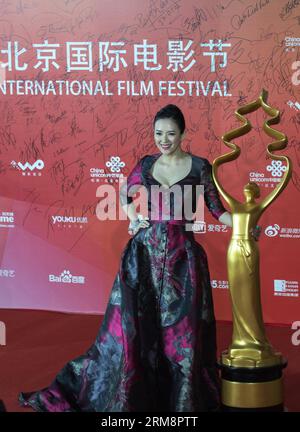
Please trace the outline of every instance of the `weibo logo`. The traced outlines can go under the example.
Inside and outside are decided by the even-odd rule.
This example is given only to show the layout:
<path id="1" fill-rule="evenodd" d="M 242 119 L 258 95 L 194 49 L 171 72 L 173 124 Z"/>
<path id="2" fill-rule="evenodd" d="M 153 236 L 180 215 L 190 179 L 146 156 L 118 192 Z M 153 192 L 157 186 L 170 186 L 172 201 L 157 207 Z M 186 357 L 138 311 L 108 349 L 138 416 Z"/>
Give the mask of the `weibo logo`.
<path id="1" fill-rule="evenodd" d="M 273 225 L 269 225 L 265 230 L 265 234 L 269 237 L 274 237 L 279 234 L 280 229 L 279 225 L 275 224 Z"/>

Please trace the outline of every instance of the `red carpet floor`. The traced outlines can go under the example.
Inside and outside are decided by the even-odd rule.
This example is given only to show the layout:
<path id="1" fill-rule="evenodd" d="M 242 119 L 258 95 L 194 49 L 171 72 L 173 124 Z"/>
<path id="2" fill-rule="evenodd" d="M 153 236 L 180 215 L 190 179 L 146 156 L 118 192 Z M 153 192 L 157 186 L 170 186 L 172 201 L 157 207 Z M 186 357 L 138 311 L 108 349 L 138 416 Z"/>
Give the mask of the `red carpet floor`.
<path id="1" fill-rule="evenodd" d="M 6 346 L 0 346 L 0 396 L 8 412 L 31 412 L 30 408 L 23 408 L 18 405 L 17 396 L 20 391 L 29 391 L 41 388 L 48 385 L 62 366 L 68 361 L 86 351 L 93 342 L 98 331 L 103 316 L 58 313 L 54 312 L 18 310 L 0 310 L 0 321 L 5 322 L 7 334 Z M 300 346 L 294 346 L 291 341 L 292 330 L 288 327 L 266 326 L 269 339 L 275 348 L 283 353 L 288 360 L 288 368 L 284 371 L 285 399 L 285 405 L 288 411 L 300 411 Z M 219 351 L 223 350 L 228 346 L 231 335 L 231 323 L 218 322 L 218 343 Z"/>

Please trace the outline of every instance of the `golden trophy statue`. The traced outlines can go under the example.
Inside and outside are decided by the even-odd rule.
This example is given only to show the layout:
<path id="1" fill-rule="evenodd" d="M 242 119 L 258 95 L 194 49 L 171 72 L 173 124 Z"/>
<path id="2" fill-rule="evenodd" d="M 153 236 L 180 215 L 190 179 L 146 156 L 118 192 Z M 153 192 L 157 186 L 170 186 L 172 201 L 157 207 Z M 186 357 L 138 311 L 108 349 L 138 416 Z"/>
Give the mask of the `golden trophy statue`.
<path id="1" fill-rule="evenodd" d="M 262 410 L 281 411 L 283 406 L 282 375 L 282 369 L 287 365 L 280 352 L 275 351 L 267 338 L 264 325 L 260 294 L 259 249 L 256 242 L 251 233 L 258 223 L 259 218 L 267 208 L 279 195 L 287 185 L 291 176 L 291 161 L 287 156 L 275 155 L 272 151 L 284 149 L 287 144 L 287 137 L 279 131 L 272 129 L 270 125 L 280 123 L 280 111 L 267 105 L 267 91 L 263 89 L 258 99 L 237 109 L 235 113 L 238 119 L 245 124 L 223 135 L 222 140 L 232 151 L 216 158 L 212 165 L 212 172 L 215 183 L 219 191 L 231 209 L 233 225 L 232 235 L 228 249 L 227 258 L 228 276 L 232 308 L 233 328 L 232 340 L 228 350 L 222 353 L 220 363 L 222 374 L 222 399 L 223 407 L 228 410 Z M 240 148 L 230 140 L 246 134 L 252 129 L 251 123 L 242 115 L 255 111 L 261 107 L 271 118 L 264 122 L 263 128 L 267 135 L 277 140 L 267 146 L 267 153 L 272 160 L 280 160 L 286 163 L 286 170 L 281 181 L 271 193 L 259 202 L 255 202 L 260 196 L 259 186 L 252 181 L 244 186 L 245 202 L 240 202 L 230 195 L 221 185 L 217 173 L 220 165 L 239 158 Z"/>

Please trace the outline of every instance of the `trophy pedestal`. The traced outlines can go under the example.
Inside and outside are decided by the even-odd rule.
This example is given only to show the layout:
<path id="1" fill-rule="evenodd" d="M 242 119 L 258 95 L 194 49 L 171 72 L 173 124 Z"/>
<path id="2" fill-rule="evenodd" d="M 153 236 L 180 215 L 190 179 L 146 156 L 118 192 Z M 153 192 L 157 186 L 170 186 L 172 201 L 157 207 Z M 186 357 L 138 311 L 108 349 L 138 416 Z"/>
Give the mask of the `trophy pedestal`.
<path id="1" fill-rule="evenodd" d="M 281 364 L 277 364 L 272 366 L 262 367 L 235 367 L 226 365 L 220 360 L 218 366 L 221 371 L 222 387 L 221 396 L 221 411 L 244 412 L 263 411 L 284 412 L 283 397 L 283 393 L 282 370 L 287 366 L 287 362 L 284 358 Z"/>

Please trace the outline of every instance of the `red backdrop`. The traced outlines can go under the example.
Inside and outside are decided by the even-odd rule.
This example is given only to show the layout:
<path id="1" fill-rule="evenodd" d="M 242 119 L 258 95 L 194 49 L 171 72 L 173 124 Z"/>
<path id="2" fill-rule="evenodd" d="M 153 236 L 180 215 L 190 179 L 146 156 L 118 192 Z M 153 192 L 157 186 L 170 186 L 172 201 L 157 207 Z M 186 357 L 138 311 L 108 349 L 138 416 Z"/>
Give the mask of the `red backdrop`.
<path id="1" fill-rule="evenodd" d="M 281 111 L 283 120 L 276 127 L 287 134 L 290 143 L 284 153 L 290 156 L 294 165 L 292 181 L 280 197 L 267 211 L 261 221 L 263 229 L 260 241 L 262 297 L 265 321 L 269 323 L 288 323 L 299 319 L 299 208 L 299 87 L 299 37 L 300 10 L 297 2 L 277 1 L 238 2 L 234 1 L 126 0 L 119 2 L 88 0 L 12 0 L 0 4 L 0 36 L 1 40 L 0 67 L 0 262 L 0 308 L 22 308 L 103 313 L 119 263 L 121 253 L 128 239 L 126 221 L 99 221 L 94 213 L 97 204 L 96 189 L 102 184 L 111 184 L 118 190 L 119 174 L 127 175 L 140 157 L 156 152 L 152 135 L 152 119 L 157 110 L 167 103 L 178 104 L 186 117 L 187 135 L 182 148 L 211 160 L 227 150 L 220 138 L 223 133 L 239 125 L 233 114 L 236 108 L 257 98 L 264 86 L 269 92 L 269 104 Z M 261 187 L 263 196 L 272 190 L 282 175 L 283 165 L 275 166 L 266 156 L 265 149 L 270 140 L 262 131 L 263 113 L 257 112 L 248 116 L 253 125 L 252 132 L 237 141 L 243 150 L 240 159 L 221 169 L 221 174 L 225 187 L 241 199 L 243 184 L 255 179 Z M 226 269 L 226 250 L 231 232 L 206 213 L 204 232 L 195 234 L 208 253 L 217 319 L 231 319 Z"/>

